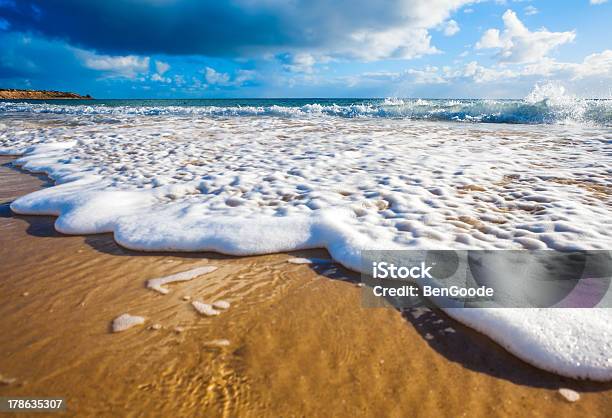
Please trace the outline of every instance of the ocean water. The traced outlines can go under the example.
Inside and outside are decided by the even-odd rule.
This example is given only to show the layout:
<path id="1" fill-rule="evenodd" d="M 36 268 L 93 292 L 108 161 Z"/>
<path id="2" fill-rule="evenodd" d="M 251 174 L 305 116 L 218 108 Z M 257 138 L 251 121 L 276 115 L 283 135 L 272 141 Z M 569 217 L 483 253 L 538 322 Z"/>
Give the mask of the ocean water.
<path id="1" fill-rule="evenodd" d="M 336 262 L 358 271 L 362 249 L 610 249 L 612 242 L 612 103 L 605 100 L 581 100 L 537 89 L 524 100 L 325 99 L 213 100 L 0 102 L 0 153 L 22 155 L 16 163 L 29 171 L 47 173 L 57 185 L 16 199 L 10 207 L 17 213 L 57 215 L 56 230 L 69 234 L 112 233 L 119 244 L 135 250 L 215 251 L 238 256 L 325 247 Z M 612 312 L 605 309 L 445 309 L 450 316 L 486 334 L 519 357 L 539 367 L 571 377 L 612 380 Z"/>
<path id="2" fill-rule="evenodd" d="M 61 114 L 81 114 L 114 116 L 132 115 L 219 116 L 266 116 L 299 117 L 334 116 L 348 118 L 391 118 L 416 120 L 522 124 L 574 124 L 604 126 L 612 126 L 612 100 L 594 99 L 577 99 L 564 96 L 562 92 L 549 97 L 535 89 L 532 94 L 521 100 L 432 99 L 227 99 L 101 100 L 60 100 L 46 101 L 44 106 L 40 101 L 29 101 L 18 103 L 0 100 L 0 112 L 27 112 Z"/>

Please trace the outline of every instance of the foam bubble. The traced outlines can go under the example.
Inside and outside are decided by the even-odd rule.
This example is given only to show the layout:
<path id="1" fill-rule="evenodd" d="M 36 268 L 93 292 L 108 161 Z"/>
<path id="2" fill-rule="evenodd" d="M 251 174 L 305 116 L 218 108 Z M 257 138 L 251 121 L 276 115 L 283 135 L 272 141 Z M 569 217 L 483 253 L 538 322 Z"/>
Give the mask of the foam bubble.
<path id="1" fill-rule="evenodd" d="M 287 262 L 293 264 L 312 264 L 313 262 L 313 261 L 307 258 L 290 258 L 292 259 L 288 259 Z"/>
<path id="2" fill-rule="evenodd" d="M 192 302 L 192 305 L 198 313 L 199 313 L 206 316 L 216 316 L 220 314 L 220 311 L 214 308 L 213 307 L 212 305 L 204 303 L 201 301 L 197 300 Z"/>
<path id="3" fill-rule="evenodd" d="M 295 264 L 330 264 L 333 262 L 330 260 L 319 258 L 301 258 L 297 257 L 299 258 L 292 258 L 287 260 L 288 263 Z"/>
<path id="4" fill-rule="evenodd" d="M 114 319 L 112 323 L 112 332 L 121 332 L 133 327 L 137 325 L 141 325 L 145 322 L 145 318 L 140 316 L 135 316 L 125 313 Z"/>
<path id="5" fill-rule="evenodd" d="M 214 266 L 205 266 L 167 276 L 148 280 L 146 284 L 147 287 L 158 292 L 162 294 L 169 294 L 169 289 L 163 286 L 168 284 L 178 282 L 191 280 L 199 276 L 215 271 L 218 268 Z"/>
<path id="6" fill-rule="evenodd" d="M 228 301 L 223 300 L 219 300 L 217 301 L 216 301 L 212 304 L 213 308 L 224 310 L 225 310 L 229 309 L 231 305 L 230 304 Z"/>
<path id="7" fill-rule="evenodd" d="M 565 388 L 561 388 L 560 387 L 559 392 L 567 401 L 572 403 L 577 401 L 580 400 L 580 394 L 577 392 L 570 389 Z"/>
<path id="8" fill-rule="evenodd" d="M 214 347 L 226 347 L 230 345 L 231 344 L 229 340 L 225 339 L 216 339 L 206 343 L 206 345 Z"/>
<path id="9" fill-rule="evenodd" d="M 4 385 L 6 386 L 14 384 L 18 380 L 15 378 L 7 377 L 0 374 L 0 385 Z"/>

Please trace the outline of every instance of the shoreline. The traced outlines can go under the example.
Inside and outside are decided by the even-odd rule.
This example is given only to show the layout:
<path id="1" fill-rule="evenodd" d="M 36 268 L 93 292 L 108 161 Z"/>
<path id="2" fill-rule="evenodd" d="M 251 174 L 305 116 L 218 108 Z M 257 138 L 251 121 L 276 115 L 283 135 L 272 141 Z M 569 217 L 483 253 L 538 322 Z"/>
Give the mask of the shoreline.
<path id="1" fill-rule="evenodd" d="M 470 310 L 442 309 L 449 317 L 486 336 L 491 340 L 502 347 L 517 358 L 542 370 L 572 379 L 585 379 L 589 381 L 609 382 L 609 376 L 596 367 L 591 367 L 583 358 L 577 366 L 574 360 L 563 358 L 561 364 L 553 362 L 566 350 L 557 347 L 563 345 L 555 341 L 557 351 L 551 350 L 535 359 L 531 353 L 532 349 L 515 341 L 528 340 L 534 341 L 533 331 L 528 328 L 539 327 L 540 320 L 547 324 L 547 315 L 558 321 L 553 312 L 542 312 L 540 316 L 537 312 L 520 311 L 515 313 L 524 323 L 517 329 L 505 322 L 503 316 L 501 320 L 491 311 L 484 309 L 474 316 Z M 159 243 L 164 241 L 163 235 L 157 246 L 147 239 L 143 242 L 137 241 L 135 245 L 119 233 L 117 228 L 108 229 L 96 227 L 92 229 L 81 221 L 80 225 L 75 228 L 63 222 L 70 210 L 56 204 L 44 210 L 46 197 L 39 198 L 26 196 L 24 201 L 20 199 L 16 208 L 12 205 L 15 212 L 25 215 L 57 214 L 55 230 L 72 235 L 84 235 L 110 233 L 115 244 L 125 249 L 142 253 L 154 253 L 175 252 L 183 254 L 210 252 L 227 256 L 245 256 L 283 254 L 288 251 L 282 247 L 254 251 L 234 246 L 241 245 L 242 240 L 230 239 L 224 244 L 219 244 L 215 239 L 213 244 L 198 244 L 198 240 L 192 240 L 192 244 L 182 242 L 174 237 L 172 244 L 159 247 Z M 22 156 L 26 159 L 20 168 L 27 172 L 42 173 L 48 176 L 53 175 L 55 163 L 49 163 L 50 160 L 43 155 L 45 162 L 41 165 L 35 152 Z M 348 258 L 340 250 L 341 259 L 336 247 L 328 254 L 324 247 L 307 244 L 307 248 L 314 251 L 326 251 L 327 256 L 343 267 L 356 272 L 360 261 L 355 261 L 356 254 L 352 253 Z M 62 164 L 59 179 L 63 186 L 68 188 L 68 194 L 79 193 L 79 187 L 87 187 L 95 178 L 83 178 L 84 183 L 71 190 L 69 185 L 72 181 L 62 181 L 62 171 L 66 166 Z M 572 356 L 580 358 L 590 351 L 590 347 L 582 347 L 582 351 L 574 347 Z M 555 336 L 552 338 L 571 342 L 569 332 L 563 338 Z M 113 225 L 118 221 L 102 219 L 102 224 Z M 580 320 L 585 324 L 594 317 L 583 316 Z M 536 334 L 535 343 L 545 345 L 548 341 L 540 341 Z M 347 239 L 340 228 L 336 232 L 341 235 L 341 239 Z M 90 215 L 81 213 L 80 219 L 87 219 Z M 579 315 L 580 311 L 568 312 L 575 316 Z M 55 161 L 58 155 L 51 155 L 51 160 Z M 329 249 L 330 239 L 324 243 Z M 268 233 L 268 239 L 277 239 Z M 248 223 L 243 223 L 243 228 L 248 228 Z M 268 221 L 268 228 L 275 226 Z M 126 197 L 133 200 L 133 194 Z M 175 193 L 168 189 L 166 193 Z M 64 149 L 63 144 L 58 149 Z M 545 327 L 540 327 L 542 333 Z M 164 190 L 163 186 L 157 190 Z M 157 234 L 149 231 L 153 236 Z M 509 336 L 514 334 L 514 339 Z M 272 223 L 278 222 L 272 219 Z M 57 144 L 52 146 L 57 148 Z M 528 331 L 524 332 L 525 327 Z"/>
<path id="2" fill-rule="evenodd" d="M 221 406 L 250 415 L 273 415 L 298 411 L 312 415 L 330 407 L 338 413 L 388 411 L 421 405 L 425 415 L 433 416 L 442 409 L 454 415 L 464 409 L 471 412 L 501 410 L 510 415 L 536 411 L 546 415 L 558 411 L 604 414 L 612 405 L 612 384 L 566 379 L 537 369 L 514 357 L 488 338 L 436 312 L 401 312 L 391 309 L 365 309 L 360 306 L 360 289 L 349 281 L 351 273 L 341 268 L 335 273 L 287 264 L 288 254 L 236 258 L 207 253 L 139 253 L 118 247 L 109 234 L 86 236 L 66 236 L 53 231 L 53 218 L 46 216 L 17 216 L 9 212 L 5 201 L 40 187 L 42 176 L 29 175 L 5 165 L 15 157 L 0 157 L 4 179 L 8 170 L 12 180 L 2 182 L 13 191 L 2 193 L 4 239 L 15 243 L 1 253 L 7 269 L 22 280 L 2 280 L 4 328 L 14 323 L 24 324 L 22 330 L 6 330 L 1 346 L 5 347 L 5 358 L 0 363 L 0 374 L 18 379 L 15 385 L 0 386 L 0 393 L 15 394 L 48 393 L 48 383 L 76 392 L 67 405 L 78 405 L 80 411 L 101 411 L 99 395 L 90 390 L 71 388 L 76 374 L 103 378 L 94 386 L 117 403 L 114 412 L 144 410 L 157 401 L 156 408 L 181 405 L 187 400 L 210 411 Z M 207 264 L 220 266 L 220 271 L 193 281 L 169 286 L 172 294 L 161 296 L 144 287 L 145 280 L 201 265 L 203 255 Z M 200 318 L 181 297 L 188 293 L 227 298 L 233 307 L 215 319 Z M 108 334 L 110 320 L 125 311 L 149 318 L 145 326 L 118 334 Z M 452 382 L 466 379 L 489 394 L 466 402 Z M 127 391 L 137 383 L 162 398 L 147 401 L 137 394 L 138 406 L 131 404 Z M 210 392 L 189 386 L 189 380 L 204 381 L 215 388 L 205 407 L 190 395 Z M 319 381 L 335 382 L 346 403 L 341 404 L 316 388 Z M 562 387 L 574 389 L 583 395 L 581 401 L 570 405 L 555 392 Z M 230 348 L 214 348 L 206 343 L 223 337 L 230 341 Z M 293 256 L 329 257 L 324 251 L 291 252 Z M 168 373 L 183 391 L 160 384 Z M 192 368 L 204 365 L 219 368 L 193 376 Z M 366 378 L 376 373 L 380 387 L 375 391 Z M 154 320 L 164 325 L 160 333 L 146 329 Z M 118 383 L 113 391 L 103 384 L 110 376 Z M 33 370 L 27 364 L 32 355 L 40 355 Z M 291 387 L 296 376 L 302 376 L 302 386 Z M 131 367 L 121 367 L 112 359 L 116 356 Z M 73 338 L 66 354 L 56 344 L 66 350 L 66 338 Z M 390 393 L 386 401 L 380 399 L 380 393 Z M 185 332 L 175 333 L 176 326 L 185 327 Z M 229 395 L 229 404 L 219 401 Z M 98 347 L 98 340 L 105 341 L 104 347 Z M 542 397 L 551 401 L 541 405 Z M 46 312 L 44 319 L 35 313 Z M 171 363 L 170 369 L 159 366 Z"/>

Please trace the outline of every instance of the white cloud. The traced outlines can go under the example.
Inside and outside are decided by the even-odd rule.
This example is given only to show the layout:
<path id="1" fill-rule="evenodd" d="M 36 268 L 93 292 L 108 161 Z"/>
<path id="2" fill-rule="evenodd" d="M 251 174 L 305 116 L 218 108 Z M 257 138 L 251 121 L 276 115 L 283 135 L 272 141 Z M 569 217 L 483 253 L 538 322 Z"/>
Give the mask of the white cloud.
<path id="1" fill-rule="evenodd" d="M 355 32 L 351 35 L 352 42 L 342 50 L 342 55 L 347 55 L 367 61 L 371 61 L 391 58 L 398 59 L 410 59 L 419 57 L 428 54 L 440 53 L 438 49 L 430 45 L 431 37 L 426 29 L 413 29 L 409 27 L 407 28 L 396 28 L 379 31 L 374 31 L 366 30 Z M 360 45 L 359 49 L 356 45 Z"/>
<path id="2" fill-rule="evenodd" d="M 238 70 L 233 81 L 235 85 L 240 86 L 249 81 L 254 80 L 256 76 L 256 72 L 252 70 Z"/>
<path id="3" fill-rule="evenodd" d="M 525 6 L 524 12 L 526 16 L 534 15 L 539 13 L 539 10 L 535 7 L 531 5 L 530 5 L 526 7 Z"/>
<path id="4" fill-rule="evenodd" d="M 519 76 L 526 76 L 535 75 L 568 80 L 579 80 L 589 78 L 603 80 L 603 79 L 612 80 L 612 50 L 605 50 L 601 52 L 589 55 L 583 59 L 581 63 L 572 63 L 558 62 L 551 59 L 547 59 L 535 64 L 525 65 L 518 73 Z"/>
<path id="5" fill-rule="evenodd" d="M 120 77 L 134 79 L 140 74 L 148 73 L 150 57 L 142 57 L 133 55 L 121 56 L 100 55 L 93 52 L 76 48 L 73 48 L 75 54 L 85 67 L 94 70 L 105 72 L 108 77 Z"/>
<path id="6" fill-rule="evenodd" d="M 509 69 L 501 69 L 489 68 L 479 65 L 476 61 L 472 61 L 464 66 L 464 68 L 448 75 L 452 78 L 462 78 L 460 77 L 468 78 L 477 83 L 483 83 L 495 81 L 502 79 L 509 79 L 518 76 L 515 72 Z"/>
<path id="7" fill-rule="evenodd" d="M 155 73 L 151 76 L 151 80 L 165 83 L 171 83 L 172 81 L 173 80 L 169 77 L 164 77 L 158 73 Z"/>
<path id="8" fill-rule="evenodd" d="M 438 68 L 434 66 L 427 66 L 422 70 L 410 69 L 406 70 L 405 75 L 411 76 L 413 83 L 420 84 L 439 84 L 446 83 L 449 81 L 440 73 Z"/>
<path id="9" fill-rule="evenodd" d="M 205 83 L 210 86 L 231 87 L 238 87 L 251 80 L 255 79 L 256 73 L 252 70 L 245 70 L 241 69 L 237 71 L 232 79 L 229 73 L 219 72 L 210 67 L 207 67 L 203 70 Z"/>
<path id="10" fill-rule="evenodd" d="M 480 49 L 499 48 L 503 47 L 503 44 L 500 38 L 500 31 L 497 29 L 487 29 L 479 41 L 475 45 L 476 49 Z"/>
<path id="11" fill-rule="evenodd" d="M 406 70 L 405 74 L 412 75 L 415 83 L 436 84 L 464 80 L 468 80 L 478 84 L 484 83 L 499 82 L 533 77 L 571 81 L 589 79 L 593 81 L 612 80 L 612 50 L 606 50 L 589 55 L 580 63 L 570 63 L 558 62 L 549 58 L 544 59 L 536 63 L 521 65 L 515 64 L 510 69 L 507 65 L 501 66 L 486 67 L 473 60 L 462 67 L 453 70 L 447 67 L 440 70 L 436 67 L 426 67 L 422 70 L 410 69 Z"/>
<path id="12" fill-rule="evenodd" d="M 287 0 L 265 0 L 266 4 L 271 3 L 286 13 L 285 19 L 296 24 L 295 31 L 307 49 L 297 45 L 284 51 L 278 51 L 294 54 L 305 53 L 314 57 L 317 62 L 323 56 L 333 59 L 355 59 L 367 62 L 388 59 L 410 59 L 441 52 L 431 42 L 430 30 L 444 30 L 448 37 L 459 30 L 457 22 L 449 20 L 452 14 L 463 6 L 479 1 L 477 0 L 393 0 L 384 1 L 360 0 L 346 1 L 340 4 L 326 0 L 314 0 L 307 2 L 287 2 Z M 260 2 L 252 0 L 236 0 L 240 3 L 260 4 Z"/>
<path id="13" fill-rule="evenodd" d="M 298 53 L 292 55 L 288 64 L 285 64 L 285 69 L 292 72 L 296 72 L 313 73 L 313 66 L 315 65 L 316 61 L 315 57 L 311 54 L 305 53 Z"/>
<path id="14" fill-rule="evenodd" d="M 545 29 L 541 29 L 534 32 L 529 31 L 518 18 L 515 12 L 508 10 L 502 16 L 505 28 L 503 32 L 497 29 L 488 29 L 483 35 L 480 40 L 476 45 L 476 49 L 499 49 L 497 56 L 500 62 L 513 63 L 531 63 L 544 59 L 549 52 L 558 46 L 565 44 L 574 40 L 575 36 L 575 31 L 565 32 L 551 32 Z"/>
<path id="15" fill-rule="evenodd" d="M 157 60 L 156 59 L 155 64 L 156 73 L 155 73 L 149 78 L 153 81 L 161 82 L 166 83 L 170 83 L 172 82 L 172 78 L 168 77 L 164 77 L 164 74 L 170 69 L 170 65 L 168 63 L 161 61 Z"/>
<path id="16" fill-rule="evenodd" d="M 590 4 L 595 5 L 597 5 L 602 4 L 607 2 L 609 0 L 590 0 Z"/>
<path id="17" fill-rule="evenodd" d="M 156 60 L 155 62 L 155 66 L 157 73 L 161 76 L 165 73 L 170 69 L 170 65 L 167 63 L 162 61 Z"/>
<path id="18" fill-rule="evenodd" d="M 447 22 L 446 23 L 443 32 L 445 36 L 452 36 L 459 32 L 460 28 L 457 22 L 456 21 L 451 19 Z"/>
<path id="19" fill-rule="evenodd" d="M 361 78 L 362 77 L 372 80 L 376 80 L 391 81 L 398 79 L 401 75 L 401 73 L 397 72 L 381 71 L 377 71 L 375 72 L 366 72 L 361 74 Z"/>
<path id="20" fill-rule="evenodd" d="M 606 50 L 600 53 L 595 53 L 586 57 L 582 63 L 578 64 L 566 64 L 566 68 L 569 68 L 572 73 L 572 79 L 580 79 L 588 77 L 593 77 L 597 76 L 612 79 L 612 50 Z"/>
<path id="21" fill-rule="evenodd" d="M 204 70 L 204 78 L 207 84 L 212 85 L 218 85 L 223 86 L 228 85 L 230 77 L 229 74 L 225 73 L 218 72 L 214 69 L 210 67 L 206 67 Z"/>

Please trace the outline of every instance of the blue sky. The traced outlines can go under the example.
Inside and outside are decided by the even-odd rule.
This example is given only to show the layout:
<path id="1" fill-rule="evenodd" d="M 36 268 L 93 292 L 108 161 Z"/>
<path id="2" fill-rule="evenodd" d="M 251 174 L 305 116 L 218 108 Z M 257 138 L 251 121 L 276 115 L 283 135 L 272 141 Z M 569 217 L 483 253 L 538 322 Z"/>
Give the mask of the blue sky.
<path id="1" fill-rule="evenodd" d="M 67 90 L 102 98 L 313 97 L 438 97 L 517 98 L 526 96 L 537 83 L 562 86 L 571 94 L 586 97 L 612 97 L 612 2 L 601 0 L 542 1 L 517 0 L 335 0 L 239 0 L 225 1 L 187 0 L 0 0 L 0 87 Z"/>

